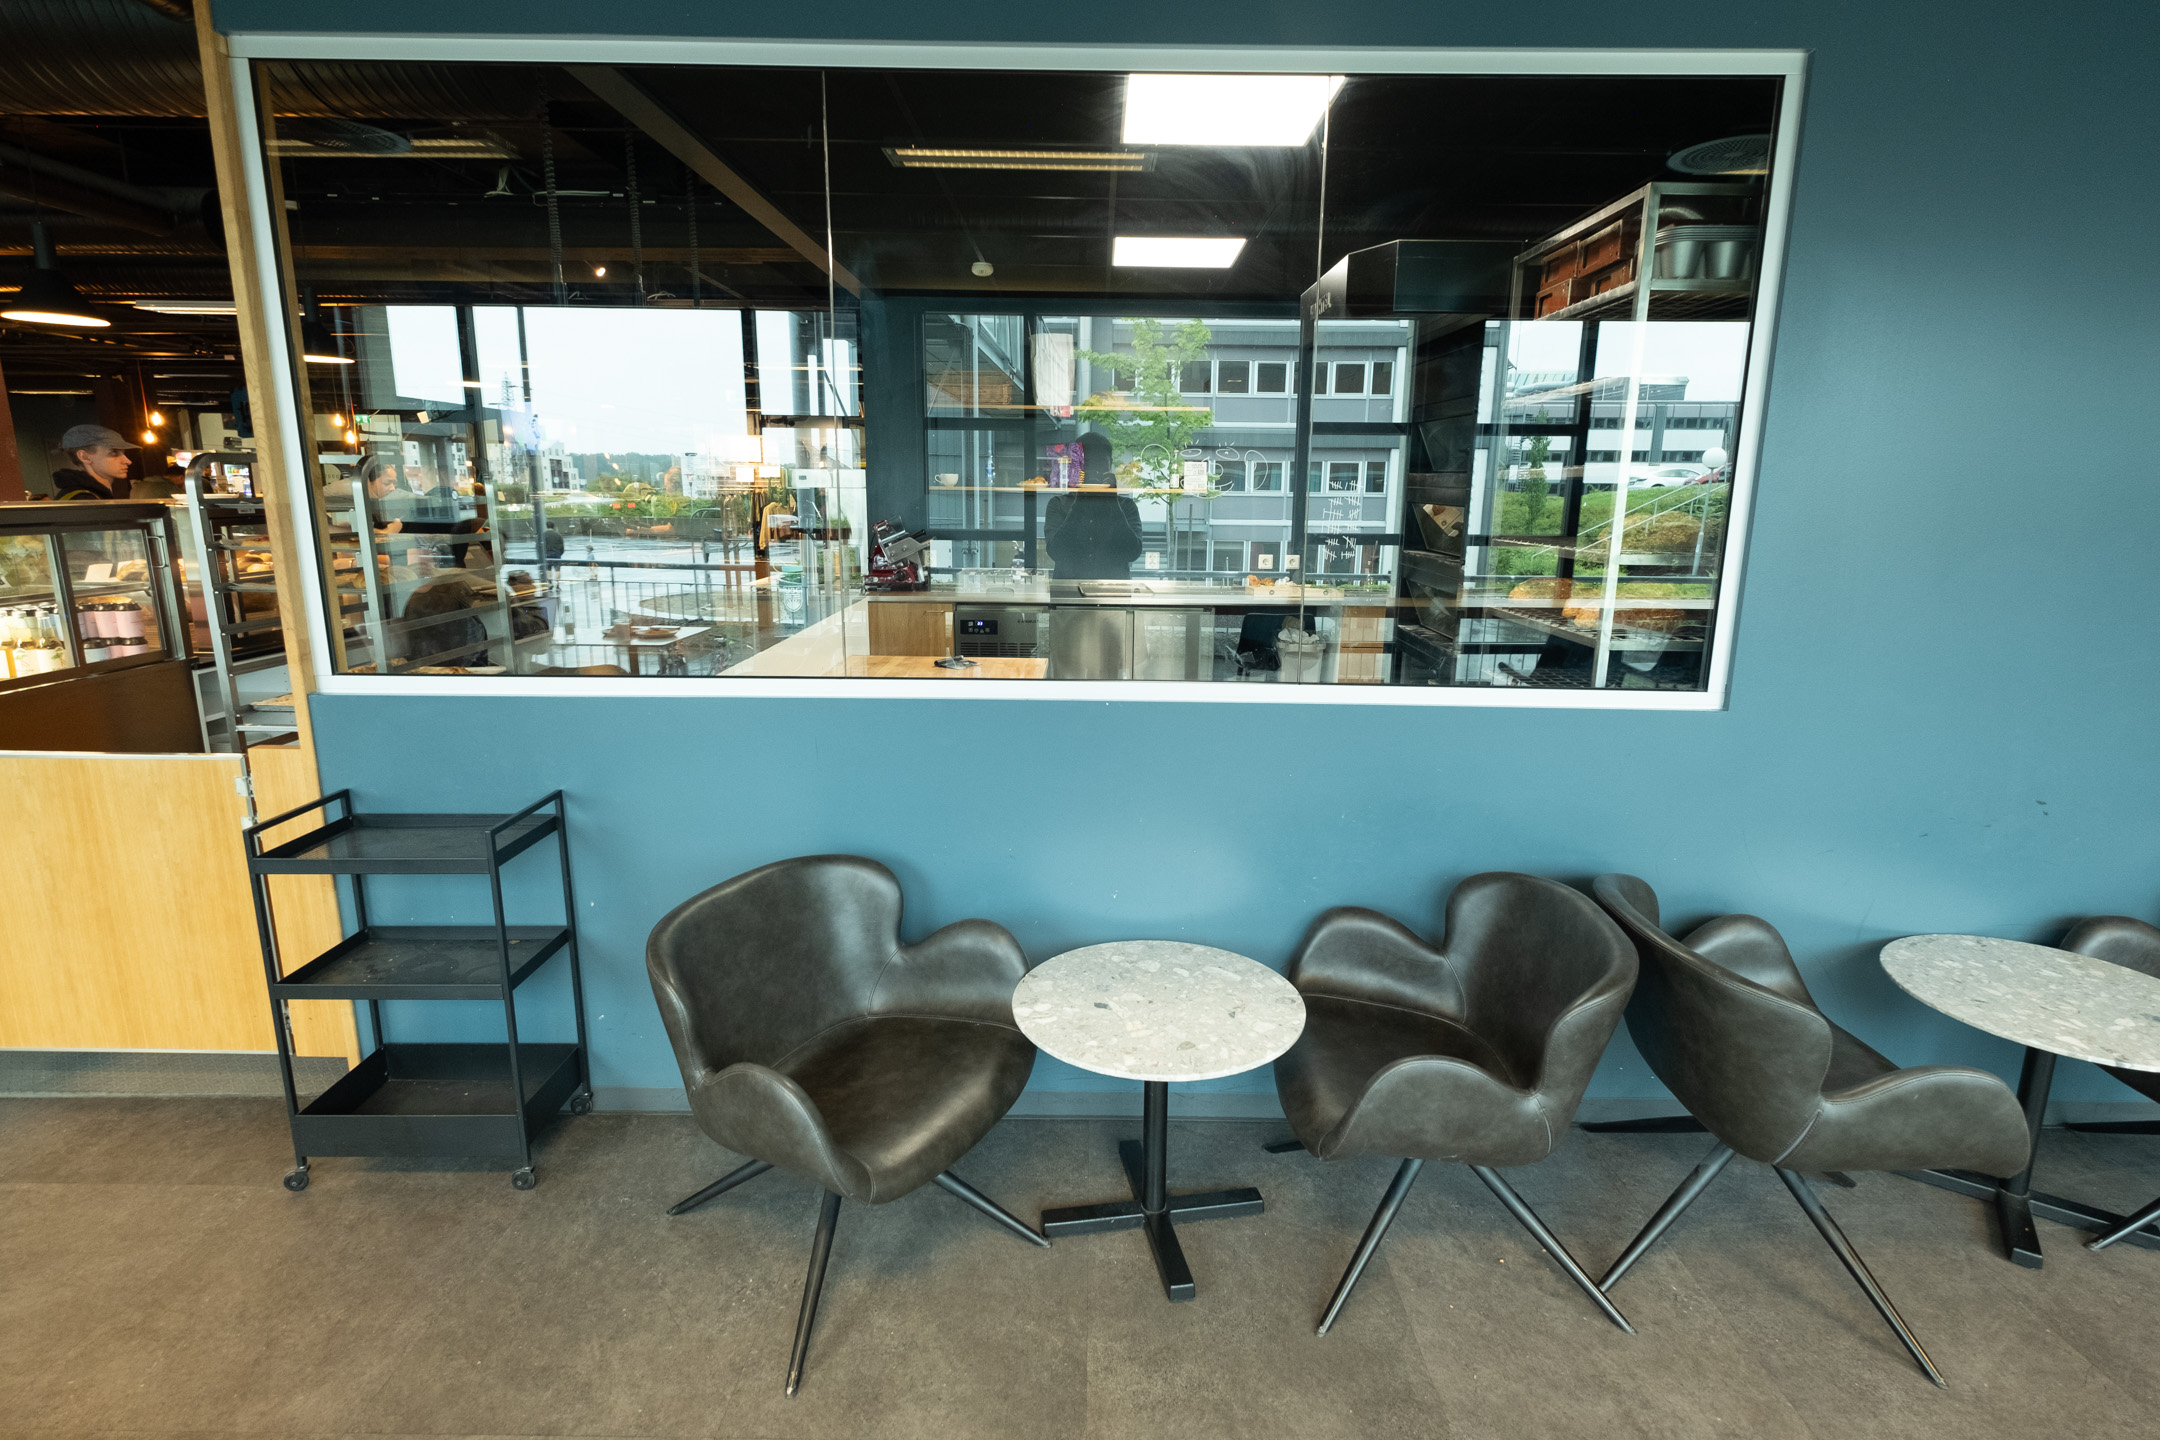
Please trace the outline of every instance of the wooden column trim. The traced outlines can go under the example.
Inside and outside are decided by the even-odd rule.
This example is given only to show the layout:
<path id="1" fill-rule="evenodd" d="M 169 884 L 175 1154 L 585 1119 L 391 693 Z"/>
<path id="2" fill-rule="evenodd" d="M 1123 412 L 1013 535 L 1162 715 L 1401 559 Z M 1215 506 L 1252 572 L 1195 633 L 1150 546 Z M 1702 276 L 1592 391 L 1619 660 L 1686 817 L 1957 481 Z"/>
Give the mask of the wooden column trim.
<path id="1" fill-rule="evenodd" d="M 265 506 L 283 633 L 301 743 L 313 762 L 314 746 L 309 700 L 316 686 L 307 618 L 318 606 L 318 578 L 306 570 L 296 540 L 296 524 L 312 523 L 311 517 L 293 514 L 295 479 L 305 483 L 313 477 L 288 474 L 286 447 L 288 435 L 300 434 L 302 455 L 312 448 L 288 397 L 291 378 L 281 351 L 271 345 L 271 326 L 281 327 L 289 349 L 297 332 L 296 316 L 268 311 L 262 279 L 276 268 L 275 257 L 263 253 L 271 238 L 256 234 L 247 200 L 248 158 L 258 139 L 240 128 L 230 52 L 224 37 L 214 27 L 210 0 L 196 0 L 195 21 L 240 345 L 254 428 L 256 489 Z M 274 189 L 271 212 L 273 226 L 283 222 Z"/>

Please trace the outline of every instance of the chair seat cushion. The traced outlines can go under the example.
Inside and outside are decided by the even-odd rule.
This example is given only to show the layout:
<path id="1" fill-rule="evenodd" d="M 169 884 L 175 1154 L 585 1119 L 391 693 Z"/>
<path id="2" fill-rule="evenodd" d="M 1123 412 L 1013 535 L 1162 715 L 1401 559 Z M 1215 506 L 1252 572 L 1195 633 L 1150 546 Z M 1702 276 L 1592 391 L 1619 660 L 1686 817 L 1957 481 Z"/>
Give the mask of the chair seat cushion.
<path id="1" fill-rule="evenodd" d="M 865 1167 L 870 1190 L 846 1198 L 876 1205 L 904 1196 L 951 1166 L 986 1135 L 1022 1092 L 1032 1069 L 1035 1047 L 1015 1029 L 993 1024 L 931 1017 L 887 1016 L 853 1020 L 828 1028 L 786 1056 L 774 1067 L 801 1086 L 815 1104 L 836 1147 Z"/>
<path id="2" fill-rule="evenodd" d="M 1493 1046 L 1454 1019 L 1358 1001 L 1308 994 L 1306 1024 L 1298 1043 L 1275 1063 L 1278 1093 L 1298 1140 L 1322 1159 L 1344 1158 L 1373 1149 L 1394 1156 L 1496 1164 L 1525 1164 L 1546 1154 L 1553 1140 L 1528 1086 L 1513 1076 Z M 1421 1058 L 1444 1062 L 1415 1077 L 1399 1073 L 1376 1087 L 1374 1079 L 1391 1066 Z"/>

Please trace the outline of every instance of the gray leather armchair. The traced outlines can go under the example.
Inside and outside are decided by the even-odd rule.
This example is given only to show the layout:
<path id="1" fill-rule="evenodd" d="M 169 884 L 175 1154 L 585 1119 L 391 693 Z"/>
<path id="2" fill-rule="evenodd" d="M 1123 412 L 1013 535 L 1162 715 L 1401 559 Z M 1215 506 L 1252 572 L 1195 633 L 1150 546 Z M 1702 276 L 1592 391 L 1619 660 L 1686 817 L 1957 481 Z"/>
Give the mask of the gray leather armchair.
<path id="1" fill-rule="evenodd" d="M 1831 1022 L 1816 1005 L 1778 931 L 1753 915 L 1717 916 L 1678 941 L 1661 928 L 1657 896 L 1643 880 L 1613 873 L 1596 878 L 1592 893 L 1634 941 L 1641 957 L 1641 978 L 1627 1012 L 1630 1033 L 1653 1072 L 1716 1139 L 1717 1145 L 1672 1194 L 1598 1282 L 1608 1292 L 1738 1154 L 1772 1166 L 1816 1228 L 1931 1380 L 1946 1383 L 1801 1172 L 1964 1168 L 2004 1177 L 2021 1171 L 2030 1152 L 2026 1121 L 2016 1097 L 1996 1076 L 1976 1069 L 1944 1066 L 1901 1068 Z"/>
<path id="2" fill-rule="evenodd" d="M 752 1159 L 668 1211 L 680 1215 L 777 1166 L 815 1182 L 824 1193 L 785 1389 L 797 1393 L 841 1200 L 885 1204 L 931 1181 L 1037 1246 L 1049 1242 L 951 1173 L 949 1168 L 1003 1117 L 1028 1081 L 1036 1051 L 1014 1024 L 1009 997 L 1027 967 L 1019 945 L 1004 928 L 984 920 L 957 921 L 910 947 L 899 943 L 902 891 L 886 867 L 859 857 L 827 855 L 779 861 L 721 883 L 678 906 L 654 927 L 647 946 L 647 971 L 699 1126 L 716 1143 Z"/>
<path id="3" fill-rule="evenodd" d="M 1308 1020 L 1297 1044 L 1274 1063 L 1278 1093 L 1299 1145 L 1324 1161 L 1376 1152 L 1404 1158 L 1316 1329 L 1328 1333 L 1427 1159 L 1466 1164 L 1615 1324 L 1631 1331 L 1625 1318 L 1495 1168 L 1532 1164 L 1550 1154 L 1565 1134 L 1596 1064 L 1621 1016 L 1636 977 L 1637 960 L 1623 933 L 1580 893 L 1555 882 L 1522 874 L 1487 873 L 1465 879 L 1448 900 L 1445 937 L 1437 948 L 1385 915 L 1359 908 L 1330 909 L 1309 931 L 1286 973 L 1304 997 Z"/>
<path id="4" fill-rule="evenodd" d="M 2087 919 L 2071 929 L 2058 947 L 2160 978 L 2160 928 L 2130 917 L 2104 916 Z M 2121 1225 L 2089 1242 L 2089 1249 L 2100 1250 L 2160 1220 L 2160 1197 Z M 2104 1065 L 2106 1072 L 2151 1100 L 2160 1100 L 2160 1074 Z M 2076 1127 L 2083 1129 L 2131 1129 L 2148 1133 L 2159 1128 L 2148 1122 L 2130 1122 L 2108 1125 Z"/>

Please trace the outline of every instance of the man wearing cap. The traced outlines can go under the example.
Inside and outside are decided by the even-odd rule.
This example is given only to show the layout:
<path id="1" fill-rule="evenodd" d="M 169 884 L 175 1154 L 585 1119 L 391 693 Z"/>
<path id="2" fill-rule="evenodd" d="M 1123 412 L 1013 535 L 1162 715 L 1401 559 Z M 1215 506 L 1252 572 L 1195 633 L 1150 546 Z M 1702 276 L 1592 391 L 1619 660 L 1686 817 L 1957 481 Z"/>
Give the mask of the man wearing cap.
<path id="1" fill-rule="evenodd" d="M 73 467 L 56 470 L 53 475 L 53 498 L 60 500 L 106 500 L 127 498 L 130 493 L 128 476 L 131 465 L 124 436 L 102 425 L 84 424 L 71 427 L 62 435 L 60 448 L 74 463 Z"/>

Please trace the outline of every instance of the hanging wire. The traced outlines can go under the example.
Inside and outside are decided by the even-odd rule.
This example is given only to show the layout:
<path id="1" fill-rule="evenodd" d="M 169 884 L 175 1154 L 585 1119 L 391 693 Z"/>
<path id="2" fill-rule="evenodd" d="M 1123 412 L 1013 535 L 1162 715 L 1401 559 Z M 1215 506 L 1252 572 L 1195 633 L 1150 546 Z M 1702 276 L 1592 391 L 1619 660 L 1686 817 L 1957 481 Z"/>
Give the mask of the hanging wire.
<path id="1" fill-rule="evenodd" d="M 626 181 L 626 197 L 629 206 L 633 277 L 637 304 L 641 306 L 647 302 L 643 264 L 640 193 L 638 188 L 634 132 L 626 130 L 624 134 Z"/>
<path id="2" fill-rule="evenodd" d="M 552 131 L 549 115 L 549 102 L 543 98 L 540 108 L 542 154 L 548 224 L 550 259 L 555 302 L 559 305 L 567 304 L 567 292 L 564 279 L 562 234 L 557 191 L 557 182 Z"/>
<path id="3" fill-rule="evenodd" d="M 684 168 L 686 205 L 688 220 L 689 266 L 693 309 L 701 308 L 701 286 L 702 282 L 697 217 L 696 179 L 694 174 L 686 164 Z"/>

